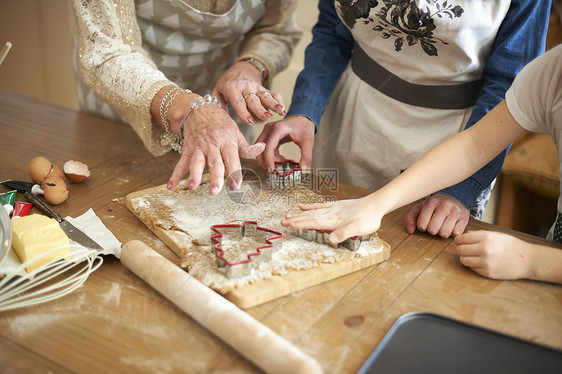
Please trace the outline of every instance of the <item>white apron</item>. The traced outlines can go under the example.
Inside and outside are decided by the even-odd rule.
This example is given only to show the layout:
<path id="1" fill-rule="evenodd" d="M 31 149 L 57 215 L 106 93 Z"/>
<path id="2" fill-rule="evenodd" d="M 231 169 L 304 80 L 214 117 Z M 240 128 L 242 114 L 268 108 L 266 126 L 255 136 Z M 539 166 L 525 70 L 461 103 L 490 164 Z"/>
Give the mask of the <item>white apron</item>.
<path id="1" fill-rule="evenodd" d="M 403 1 L 401 11 L 397 8 L 396 1 L 370 1 L 378 4 L 367 13 L 362 13 L 353 7 L 363 0 L 355 2 L 341 0 L 335 2 L 337 13 L 352 33 L 356 42 L 367 55 L 391 73 L 408 82 L 420 85 L 451 85 L 480 80 L 484 65 L 490 53 L 493 41 L 509 7 L 511 1 L 487 1 L 459 0 L 447 1 L 445 8 L 442 1 Z M 387 96 L 360 79 L 349 64 L 335 90 L 320 123 L 314 146 L 313 167 L 337 168 L 341 181 L 372 190 L 378 189 L 394 178 L 433 146 L 463 129 L 473 110 L 473 106 L 462 109 L 436 109 L 407 104 Z M 410 19 L 423 19 L 419 22 L 408 24 Z"/>
<path id="2" fill-rule="evenodd" d="M 266 14 L 262 0 L 236 0 L 230 10 L 223 14 L 214 14 L 199 11 L 181 0 L 135 0 L 137 20 L 143 37 L 143 47 L 166 77 L 182 87 L 202 95 L 210 93 L 221 74 L 237 60 L 239 45 L 245 34 Z M 119 113 L 97 97 L 86 85 L 77 73 L 77 95 L 81 110 L 99 115 L 108 119 L 126 122 Z M 242 132 L 253 142 L 251 131 L 253 127 L 242 124 Z"/>

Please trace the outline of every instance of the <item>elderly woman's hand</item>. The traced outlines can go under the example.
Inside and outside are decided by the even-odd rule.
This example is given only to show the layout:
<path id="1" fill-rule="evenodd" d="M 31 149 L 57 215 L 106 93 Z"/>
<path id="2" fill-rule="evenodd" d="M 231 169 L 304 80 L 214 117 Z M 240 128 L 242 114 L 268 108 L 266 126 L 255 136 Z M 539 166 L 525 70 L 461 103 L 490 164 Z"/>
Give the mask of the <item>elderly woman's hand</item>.
<path id="1" fill-rule="evenodd" d="M 233 109 L 241 120 L 248 124 L 253 124 L 255 121 L 251 113 L 261 120 L 271 120 L 274 116 L 269 112 L 272 111 L 282 116 L 285 116 L 285 106 L 281 94 L 271 92 L 263 86 L 263 76 L 261 71 L 251 62 L 242 60 L 233 65 L 220 77 L 215 86 L 212 94 L 217 97 L 223 106 L 230 104 Z"/>
<path id="2" fill-rule="evenodd" d="M 202 174 L 207 164 L 211 178 L 209 193 L 215 196 L 223 187 L 226 170 L 230 189 L 238 189 L 242 180 L 240 157 L 245 158 L 254 158 L 264 150 L 265 144 L 261 143 L 249 145 L 237 125 L 224 109 L 211 103 L 205 103 L 191 107 L 191 103 L 199 99 L 199 95 L 183 91 L 175 98 L 164 118 L 169 121 L 169 130 L 176 135 L 180 134 L 180 128 L 183 120 L 183 145 L 180 159 L 176 165 L 166 188 L 174 189 L 189 170 L 188 188 L 193 189 L 197 188 L 201 182 Z"/>

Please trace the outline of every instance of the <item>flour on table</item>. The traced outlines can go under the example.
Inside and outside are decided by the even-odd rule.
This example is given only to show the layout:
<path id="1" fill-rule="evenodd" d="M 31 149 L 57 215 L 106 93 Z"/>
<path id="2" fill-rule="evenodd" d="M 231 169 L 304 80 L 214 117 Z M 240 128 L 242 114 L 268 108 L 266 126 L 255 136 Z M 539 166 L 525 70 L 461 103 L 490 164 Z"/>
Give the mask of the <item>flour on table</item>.
<path id="1" fill-rule="evenodd" d="M 280 223 L 286 213 L 299 211 L 299 203 L 321 202 L 326 198 L 305 188 L 295 188 L 287 190 L 252 189 L 253 193 L 250 198 L 240 198 L 224 189 L 214 197 L 208 194 L 209 185 L 205 182 L 195 190 L 186 190 L 170 191 L 163 187 L 155 189 L 144 195 L 130 199 L 131 209 L 146 225 L 162 228 L 179 248 L 172 248 L 180 257 L 182 267 L 187 268 L 189 273 L 211 288 L 223 293 L 235 288 L 274 276 L 286 274 L 290 271 L 312 269 L 320 264 L 348 261 L 377 253 L 383 250 L 385 245 L 376 235 L 372 235 L 368 241 L 363 241 L 358 251 L 354 252 L 344 248 L 335 248 L 296 237 L 296 230 L 283 227 Z M 211 226 L 221 224 L 239 224 L 245 221 L 257 221 L 259 226 L 283 233 L 283 247 L 272 255 L 272 261 L 264 262 L 247 277 L 232 279 L 227 278 L 217 267 L 216 257 L 211 248 Z M 228 245 L 225 249 L 226 256 L 228 250 Z"/>

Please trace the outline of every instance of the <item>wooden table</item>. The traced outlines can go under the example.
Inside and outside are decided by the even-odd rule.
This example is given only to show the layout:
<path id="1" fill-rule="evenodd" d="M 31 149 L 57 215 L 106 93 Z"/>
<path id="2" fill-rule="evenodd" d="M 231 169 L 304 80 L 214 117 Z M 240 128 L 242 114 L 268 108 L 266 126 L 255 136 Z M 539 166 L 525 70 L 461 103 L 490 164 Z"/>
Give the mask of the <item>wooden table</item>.
<path id="1" fill-rule="evenodd" d="M 318 360 L 329 373 L 355 372 L 399 316 L 409 311 L 430 311 L 556 348 L 562 349 L 562 286 L 530 281 L 495 281 L 479 276 L 460 264 L 451 241 L 421 233 L 406 234 L 403 223 L 404 208 L 385 216 L 379 235 L 392 246 L 391 258 L 387 262 L 246 310 L 253 316 Z M 107 255 L 102 266 L 75 292 L 56 301 L 0 314 L 0 367 L 2 372 L 105 372 L 255 372 L 259 370 L 122 266 L 117 259 Z M 70 185 L 69 200 L 55 209 L 63 215 L 78 216 L 91 207 L 121 242 L 139 239 L 177 263 L 175 255 L 125 207 L 124 198 L 127 193 L 166 183 L 179 155 L 171 153 L 162 157 L 151 157 L 129 126 L 103 120 L 96 117 L 40 102 L 0 90 L 0 179 L 28 179 L 26 165 L 32 157 L 42 155 L 61 167 L 66 160 L 73 159 L 88 163 L 92 177 L 84 184 Z M 369 191 L 343 186 L 337 191 L 340 198 L 363 196 Z M 502 230 L 495 226 L 473 221 L 468 228 Z"/>

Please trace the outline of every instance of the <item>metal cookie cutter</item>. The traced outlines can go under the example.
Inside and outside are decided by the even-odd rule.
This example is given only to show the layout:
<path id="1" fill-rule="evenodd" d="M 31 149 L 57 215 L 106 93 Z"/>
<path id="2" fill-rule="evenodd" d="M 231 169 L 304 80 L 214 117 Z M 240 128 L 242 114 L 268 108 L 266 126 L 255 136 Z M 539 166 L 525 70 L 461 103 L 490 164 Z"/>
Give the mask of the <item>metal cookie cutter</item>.
<path id="1" fill-rule="evenodd" d="M 273 189 L 288 189 L 296 186 L 301 183 L 302 179 L 302 169 L 297 162 L 290 160 L 285 161 L 287 162 L 276 162 L 274 171 L 268 174 L 268 180 L 269 186 Z"/>
<path id="2" fill-rule="evenodd" d="M 219 270 L 223 271 L 228 278 L 236 278 L 246 276 L 251 273 L 252 268 L 257 268 L 263 262 L 270 261 L 272 257 L 272 253 L 282 248 L 283 242 L 282 243 L 283 234 L 276 231 L 258 226 L 257 222 L 253 221 L 245 221 L 240 224 L 229 224 L 215 225 L 211 226 L 211 230 L 215 233 L 211 235 L 212 249 L 216 256 L 216 260 Z M 257 241 L 267 243 L 256 248 L 256 252 L 248 253 L 247 259 L 236 262 L 229 262 L 224 256 L 224 251 L 221 247 L 223 238 L 230 240 L 241 240 L 245 237 L 249 237 L 253 238 Z"/>
<path id="3" fill-rule="evenodd" d="M 310 241 L 313 241 L 320 244 L 325 244 L 335 248 L 342 246 L 352 251 L 356 251 L 359 247 L 363 240 L 369 240 L 370 235 L 356 236 L 352 237 L 345 240 L 341 243 L 332 243 L 329 238 L 330 231 L 323 230 L 307 229 L 297 229 L 297 237 Z"/>

